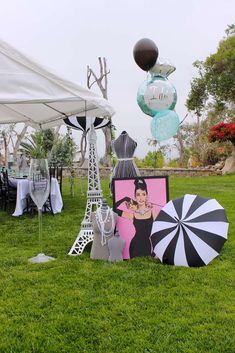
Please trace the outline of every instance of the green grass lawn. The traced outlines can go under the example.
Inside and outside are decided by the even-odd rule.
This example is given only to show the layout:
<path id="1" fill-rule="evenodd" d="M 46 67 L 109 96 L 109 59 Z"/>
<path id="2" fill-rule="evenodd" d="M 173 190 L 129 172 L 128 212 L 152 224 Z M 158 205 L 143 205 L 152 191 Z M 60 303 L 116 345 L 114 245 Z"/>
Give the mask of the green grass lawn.
<path id="1" fill-rule="evenodd" d="M 169 178 L 170 199 L 189 193 L 216 198 L 225 209 L 230 223 L 228 240 L 225 244 L 220 255 L 207 266 L 199 268 L 187 268 L 164 265 L 150 258 L 139 258 L 117 263 L 90 260 L 89 255 L 89 248 L 80 256 L 71 256 L 67 255 L 79 231 L 86 204 L 86 181 L 77 181 L 74 198 L 69 197 L 69 184 L 64 182 L 63 197 L 65 206 L 62 213 L 54 216 L 50 214 L 43 215 L 43 251 L 48 255 L 55 257 L 55 261 L 43 264 L 29 264 L 28 259 L 38 253 L 38 218 L 26 215 L 16 218 L 0 211 L 0 352 L 6 353 L 49 352 L 67 353 L 86 352 L 113 353 L 175 352 L 194 353 L 235 353 L 234 329 L 235 325 L 235 293 L 234 286 L 235 272 L 234 268 L 235 256 L 235 175 L 229 176 L 186 178 Z M 103 180 L 102 188 L 111 205 L 108 188 L 108 180 Z"/>

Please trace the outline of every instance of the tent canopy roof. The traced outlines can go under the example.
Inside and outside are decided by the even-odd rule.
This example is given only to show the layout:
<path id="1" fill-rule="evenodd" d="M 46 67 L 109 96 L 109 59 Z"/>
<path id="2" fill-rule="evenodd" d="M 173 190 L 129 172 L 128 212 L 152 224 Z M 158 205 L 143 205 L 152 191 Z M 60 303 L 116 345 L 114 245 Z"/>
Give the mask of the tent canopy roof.
<path id="1" fill-rule="evenodd" d="M 114 110 L 107 100 L 79 85 L 58 76 L 33 61 L 0 39 L 0 123 L 24 122 L 34 127 L 40 126 L 45 127 L 49 127 L 61 124 L 64 118 L 74 115 L 103 116 L 113 116 Z"/>

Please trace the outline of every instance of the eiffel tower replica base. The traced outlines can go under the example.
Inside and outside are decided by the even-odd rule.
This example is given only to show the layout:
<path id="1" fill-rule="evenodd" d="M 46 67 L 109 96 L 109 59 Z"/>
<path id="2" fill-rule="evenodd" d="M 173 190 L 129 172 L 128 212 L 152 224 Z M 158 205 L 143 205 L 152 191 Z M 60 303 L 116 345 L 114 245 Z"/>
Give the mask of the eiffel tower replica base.
<path id="1" fill-rule="evenodd" d="M 89 242 L 93 241 L 93 229 L 90 227 L 89 226 L 86 230 L 81 224 L 81 228 L 79 233 L 75 241 L 75 243 L 71 249 L 69 253 L 69 255 L 75 256 L 77 255 L 81 255 L 86 246 Z"/>
<path id="2" fill-rule="evenodd" d="M 92 209 L 95 204 L 96 208 L 101 206 L 102 200 L 103 195 L 101 190 L 100 189 L 98 193 L 97 191 L 95 196 L 93 191 L 93 193 L 92 193 L 88 191 L 87 201 L 87 205 L 86 209 L 85 216 L 81 224 L 80 232 L 79 233 L 69 253 L 69 255 L 81 255 L 84 250 L 86 246 L 89 242 L 93 241 L 93 229 L 91 221 L 91 215 Z"/>

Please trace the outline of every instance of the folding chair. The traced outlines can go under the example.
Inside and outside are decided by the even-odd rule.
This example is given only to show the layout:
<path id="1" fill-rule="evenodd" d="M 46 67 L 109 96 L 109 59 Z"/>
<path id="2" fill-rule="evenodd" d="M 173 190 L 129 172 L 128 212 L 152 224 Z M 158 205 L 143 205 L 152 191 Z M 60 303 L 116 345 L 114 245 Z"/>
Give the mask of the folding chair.
<path id="1" fill-rule="evenodd" d="M 15 188 L 11 186 L 9 181 L 8 174 L 7 170 L 3 169 L 1 173 L 2 177 L 2 186 L 4 197 L 4 210 L 9 212 L 11 211 L 11 207 L 9 207 L 13 204 L 14 205 L 16 204 L 17 194 L 17 188 Z"/>

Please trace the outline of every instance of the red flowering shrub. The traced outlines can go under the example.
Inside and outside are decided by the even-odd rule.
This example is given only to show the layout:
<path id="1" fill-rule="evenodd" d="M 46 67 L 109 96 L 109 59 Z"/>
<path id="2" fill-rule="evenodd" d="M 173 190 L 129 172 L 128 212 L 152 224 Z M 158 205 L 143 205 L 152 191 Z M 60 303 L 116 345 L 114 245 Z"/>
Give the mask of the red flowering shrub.
<path id="1" fill-rule="evenodd" d="M 235 146 L 235 123 L 226 123 L 222 122 L 212 127 L 210 130 L 208 137 L 209 142 L 213 142 L 218 141 L 220 142 L 231 141 L 234 146 Z"/>

